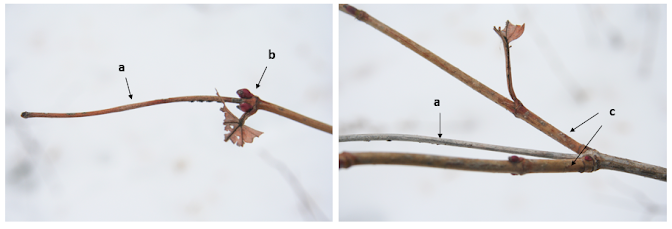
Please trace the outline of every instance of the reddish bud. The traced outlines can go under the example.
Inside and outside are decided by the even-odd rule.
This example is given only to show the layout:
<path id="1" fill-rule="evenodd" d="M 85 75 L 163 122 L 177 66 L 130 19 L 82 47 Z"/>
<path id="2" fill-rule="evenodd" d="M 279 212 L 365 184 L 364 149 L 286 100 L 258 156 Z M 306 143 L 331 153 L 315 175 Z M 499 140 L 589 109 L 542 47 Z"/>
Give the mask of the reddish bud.
<path id="1" fill-rule="evenodd" d="M 511 162 L 514 163 L 520 162 L 524 160 L 524 158 L 520 157 L 513 155 L 515 156 L 511 156 L 507 159 Z"/>
<path id="2" fill-rule="evenodd" d="M 244 112 L 248 112 L 249 111 L 253 108 L 252 105 L 251 105 L 247 103 L 243 103 L 236 107 L 239 109 Z"/>
<path id="3" fill-rule="evenodd" d="M 247 99 L 249 99 L 253 97 L 253 95 L 249 90 L 244 88 L 245 89 L 241 89 L 237 91 L 237 95 L 238 94 L 240 98 Z"/>
<path id="4" fill-rule="evenodd" d="M 587 161 L 592 161 L 593 160 L 592 157 L 588 156 L 586 156 L 583 158 Z"/>

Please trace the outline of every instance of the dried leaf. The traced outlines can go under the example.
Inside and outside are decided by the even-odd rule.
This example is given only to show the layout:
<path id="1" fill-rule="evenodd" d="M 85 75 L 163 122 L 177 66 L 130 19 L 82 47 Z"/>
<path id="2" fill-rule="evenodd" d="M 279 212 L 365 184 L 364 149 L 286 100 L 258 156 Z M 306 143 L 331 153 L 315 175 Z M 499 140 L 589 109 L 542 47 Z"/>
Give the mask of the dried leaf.
<path id="1" fill-rule="evenodd" d="M 224 111 L 225 117 L 224 121 L 225 131 L 228 131 L 230 133 L 225 134 L 225 140 L 227 139 L 231 140 L 232 143 L 237 145 L 241 147 L 246 143 L 252 143 L 254 137 L 259 137 L 263 132 L 254 129 L 243 124 L 242 127 L 239 127 L 240 120 L 224 107 L 219 110 Z"/>
<path id="2" fill-rule="evenodd" d="M 230 139 L 232 143 L 237 145 L 243 147 L 244 143 L 252 143 L 254 138 L 259 136 L 264 133 L 254 129 L 245 125 L 241 125 L 241 120 L 239 119 L 229 111 L 225 104 L 220 110 L 225 114 L 225 119 L 223 123 L 225 127 L 225 131 L 229 131 L 225 136 L 225 141 Z M 218 97 L 220 95 L 217 93 Z"/>
<path id="3" fill-rule="evenodd" d="M 264 133 L 259 131 L 258 131 L 250 127 L 243 125 L 242 128 L 234 128 L 238 125 L 226 125 L 225 130 L 229 131 L 230 132 L 224 136 L 227 138 L 229 138 L 232 143 L 237 145 L 241 147 L 246 143 L 252 143 L 254 138 L 259 136 Z"/>
<path id="4" fill-rule="evenodd" d="M 242 147 L 242 144 L 247 143 L 252 143 L 254 138 L 256 137 L 258 138 L 263 132 L 257 130 L 245 125 L 243 125 L 242 132 L 242 137 L 243 142 L 238 142 L 237 144 Z"/>
<path id="5" fill-rule="evenodd" d="M 515 25 L 507 20 L 506 25 L 505 32 L 507 39 L 509 43 L 519 38 L 523 33 L 525 28 L 525 24 L 521 25 Z"/>

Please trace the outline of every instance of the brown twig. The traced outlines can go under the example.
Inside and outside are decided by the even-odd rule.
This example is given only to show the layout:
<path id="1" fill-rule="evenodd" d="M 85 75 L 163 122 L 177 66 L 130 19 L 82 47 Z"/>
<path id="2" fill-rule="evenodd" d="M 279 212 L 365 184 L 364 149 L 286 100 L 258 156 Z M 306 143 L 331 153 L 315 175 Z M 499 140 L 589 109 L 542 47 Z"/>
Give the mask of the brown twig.
<path id="1" fill-rule="evenodd" d="M 344 152 L 339 155 L 339 168 L 347 168 L 354 165 L 377 164 L 407 165 L 473 171 L 500 173 L 511 173 L 517 175 L 521 175 L 529 173 L 541 173 L 592 172 L 597 170 L 595 160 L 582 158 L 576 161 L 576 165 L 570 166 L 572 159 L 557 159 L 553 160 L 537 159 L 524 159 L 520 157 L 516 157 L 512 156 L 509 160 L 489 160 L 462 158 L 433 155 L 406 153 L 369 152 Z"/>
<path id="2" fill-rule="evenodd" d="M 510 95 L 517 107 L 523 106 L 522 104 L 516 96 L 513 88 L 512 79 L 510 59 L 510 45 L 505 33 L 510 31 L 508 31 L 502 32 L 501 28 L 493 27 L 494 31 L 499 35 L 502 40 L 504 48 L 505 56 L 506 67 L 507 85 Z M 509 27 L 510 22 L 508 21 L 507 20 L 505 27 Z"/>
<path id="3" fill-rule="evenodd" d="M 264 110 L 274 113 L 293 120 L 322 131 L 332 134 L 332 126 L 305 116 L 275 104 L 259 99 L 258 104 L 258 108 Z"/>
<path id="4" fill-rule="evenodd" d="M 597 157 L 600 168 L 605 169 L 624 172 L 646 177 L 652 178 L 666 182 L 667 173 L 667 169 L 663 167 L 648 164 L 628 159 L 613 156 L 597 152 L 595 157 Z"/>
<path id="5" fill-rule="evenodd" d="M 196 101 L 201 102 L 221 102 L 222 100 L 226 102 L 240 103 L 243 101 L 238 98 L 227 97 L 209 96 L 185 96 L 181 97 L 176 97 L 164 99 L 160 99 L 149 101 L 125 105 L 107 109 L 94 111 L 84 112 L 62 113 L 51 113 L 29 112 L 23 112 L 20 117 L 27 118 L 33 118 L 37 117 L 50 118 L 68 118 L 83 117 L 99 115 L 124 111 L 148 106 L 167 103 L 176 102 L 192 102 Z"/>
<path id="6" fill-rule="evenodd" d="M 583 145 L 579 143 L 533 113 L 523 106 L 517 107 L 515 103 L 465 73 L 415 42 L 374 18 L 363 11 L 346 4 L 340 4 L 338 9 L 366 23 L 389 36 L 415 52 L 464 83 L 468 86 L 512 113 L 517 117 L 525 121 L 579 155 Z"/>
<path id="7" fill-rule="evenodd" d="M 124 111 L 148 106 L 174 102 L 192 102 L 196 101 L 201 102 L 222 102 L 241 103 L 245 100 L 239 98 L 212 96 L 183 96 L 149 101 L 125 105 L 107 109 L 94 111 L 84 112 L 62 113 L 21 112 L 21 117 L 26 118 L 34 118 L 38 117 L 49 118 L 69 118 L 93 116 Z M 258 109 L 265 110 L 299 122 L 303 124 L 328 133 L 332 134 L 332 126 L 307 117 L 295 112 L 269 102 L 264 101 L 259 99 Z"/>
<path id="8" fill-rule="evenodd" d="M 398 134 L 357 134 L 355 135 L 345 135 L 339 136 L 339 142 L 360 141 L 402 141 L 415 142 L 471 148 L 500 152 L 522 155 L 556 159 L 568 159 L 570 164 L 577 157 L 568 154 L 511 147 L 502 146 L 473 142 L 442 138 L 422 136 Z M 584 159 L 587 155 L 596 162 L 594 170 L 603 169 L 624 172 L 655 179 L 665 181 L 667 176 L 666 169 L 662 167 L 616 157 L 601 153 L 594 149 L 588 147 L 579 159 Z M 341 156 L 340 168 L 344 168 L 342 163 L 352 165 L 351 161 L 355 159 L 345 154 Z"/>

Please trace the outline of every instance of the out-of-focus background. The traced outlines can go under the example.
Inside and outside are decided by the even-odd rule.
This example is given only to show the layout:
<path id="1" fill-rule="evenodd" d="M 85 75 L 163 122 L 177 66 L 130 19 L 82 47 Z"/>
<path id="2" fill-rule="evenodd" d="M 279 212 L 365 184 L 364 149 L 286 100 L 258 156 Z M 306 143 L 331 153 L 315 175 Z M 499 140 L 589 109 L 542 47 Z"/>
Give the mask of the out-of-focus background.
<path id="1" fill-rule="evenodd" d="M 353 5 L 405 35 L 504 96 L 508 97 L 502 41 L 493 30 L 493 26 L 504 26 L 506 21 L 526 25 L 524 35 L 511 43 L 511 61 L 516 95 L 531 110 L 581 143 L 586 144 L 602 124 L 601 129 L 589 145 L 603 153 L 667 167 L 666 144 L 667 107 L 666 92 L 666 5 L 360 5 Z M 604 169 L 590 174 L 530 174 L 522 176 L 405 166 L 366 165 L 340 170 L 339 218 L 344 221 L 636 221 L 667 221 L 666 182 Z M 497 105 L 386 35 L 344 13 L 339 12 L 340 134 L 390 133 L 437 136 L 441 112 L 443 138 L 448 138 L 524 148 L 570 153 L 568 149 Z M 487 151 L 407 142 L 347 142 L 339 144 L 339 151 L 392 151 L 504 160 L 511 155 Z M 597 116 L 573 132 L 568 131 L 599 112 Z M 434 99 L 440 99 L 441 107 L 433 106 Z M 608 115 L 611 108 L 616 110 L 616 116 Z"/>
<path id="2" fill-rule="evenodd" d="M 265 111 L 260 111 L 245 123 L 265 134 L 241 148 L 224 141 L 223 114 L 218 103 L 171 103 L 100 116 L 68 119 L 20 118 L 21 112 L 80 112 L 109 108 L 136 102 L 187 95 L 214 95 L 216 87 L 223 96 L 237 97 L 236 90 L 246 88 L 266 100 L 328 124 L 332 123 L 332 5 L 6 5 L 5 137 L 5 216 L 7 221 L 116 220 L 132 221 L 197 220 L 271 221 L 332 220 L 332 135 Z M 231 103 L 228 108 L 238 115 L 243 114 Z M 134 96 L 130 101 L 125 77 Z M 266 66 L 260 89 L 255 89 Z M 269 59 L 269 48 L 275 53 L 275 59 Z M 125 65 L 125 72 L 117 71 L 120 64 Z"/>

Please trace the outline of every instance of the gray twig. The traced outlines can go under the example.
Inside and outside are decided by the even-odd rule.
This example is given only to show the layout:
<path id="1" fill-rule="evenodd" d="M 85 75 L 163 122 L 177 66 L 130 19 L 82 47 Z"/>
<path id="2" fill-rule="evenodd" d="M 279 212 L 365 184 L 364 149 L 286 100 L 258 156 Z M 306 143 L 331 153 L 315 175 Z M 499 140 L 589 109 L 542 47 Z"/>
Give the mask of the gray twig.
<path id="1" fill-rule="evenodd" d="M 354 135 L 343 135 L 339 136 L 339 142 L 362 141 L 403 141 L 425 143 L 470 148 L 486 150 L 505 153 L 525 155 L 544 158 L 559 159 L 573 159 L 575 158 L 574 154 L 568 154 L 555 152 L 527 149 L 495 145 L 482 143 L 434 137 L 421 136 L 415 135 L 393 134 L 356 134 Z"/>

